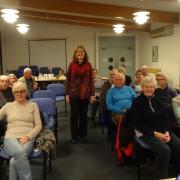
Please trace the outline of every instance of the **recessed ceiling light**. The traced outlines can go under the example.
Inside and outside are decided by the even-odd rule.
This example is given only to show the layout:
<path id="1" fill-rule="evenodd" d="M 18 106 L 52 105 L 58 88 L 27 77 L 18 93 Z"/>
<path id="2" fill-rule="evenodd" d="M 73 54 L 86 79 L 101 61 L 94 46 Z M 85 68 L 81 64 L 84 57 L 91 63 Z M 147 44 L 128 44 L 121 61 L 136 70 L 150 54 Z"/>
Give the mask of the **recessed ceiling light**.
<path id="1" fill-rule="evenodd" d="M 19 13 L 19 11 L 12 9 L 3 9 L 1 10 L 2 14 L 1 16 L 6 22 L 11 23 L 12 23 L 16 22 L 19 17 L 17 14 Z"/>
<path id="2" fill-rule="evenodd" d="M 17 27 L 16 28 L 19 32 L 23 34 L 27 33 L 29 29 L 29 25 L 27 24 L 18 24 L 16 25 Z"/>

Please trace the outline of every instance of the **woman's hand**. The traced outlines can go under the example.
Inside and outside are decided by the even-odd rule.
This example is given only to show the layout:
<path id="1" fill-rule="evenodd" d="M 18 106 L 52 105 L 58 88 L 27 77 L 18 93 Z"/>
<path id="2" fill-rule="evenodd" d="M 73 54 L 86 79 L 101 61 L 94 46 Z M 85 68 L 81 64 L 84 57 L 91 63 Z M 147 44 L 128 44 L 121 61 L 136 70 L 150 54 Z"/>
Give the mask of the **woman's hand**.
<path id="1" fill-rule="evenodd" d="M 21 136 L 23 137 L 19 138 L 19 142 L 20 144 L 24 144 L 28 142 L 30 139 L 28 136 Z"/>
<path id="2" fill-rule="evenodd" d="M 166 143 L 170 141 L 170 137 L 169 132 L 167 132 L 163 134 L 164 133 L 156 132 L 155 130 L 154 135 L 154 136 L 163 142 Z"/>
<path id="3" fill-rule="evenodd" d="M 66 100 L 69 104 L 70 100 L 69 95 L 66 95 Z"/>
<path id="4" fill-rule="evenodd" d="M 97 101 L 96 100 L 95 96 L 90 96 L 89 103 L 93 104 L 95 102 L 93 101 Z"/>

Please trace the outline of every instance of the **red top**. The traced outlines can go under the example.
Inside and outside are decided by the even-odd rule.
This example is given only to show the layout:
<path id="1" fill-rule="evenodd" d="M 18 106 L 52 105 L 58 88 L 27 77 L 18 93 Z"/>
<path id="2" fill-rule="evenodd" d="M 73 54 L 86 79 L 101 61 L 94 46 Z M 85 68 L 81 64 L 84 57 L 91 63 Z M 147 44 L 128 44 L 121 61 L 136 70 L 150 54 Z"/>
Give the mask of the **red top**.
<path id="1" fill-rule="evenodd" d="M 94 82 L 92 74 L 92 67 L 90 63 L 88 62 L 87 62 L 80 64 L 73 62 L 71 62 L 68 69 L 66 88 L 66 94 L 70 96 L 70 97 L 74 96 L 78 96 L 82 99 L 85 99 L 95 95 L 95 91 Z"/>

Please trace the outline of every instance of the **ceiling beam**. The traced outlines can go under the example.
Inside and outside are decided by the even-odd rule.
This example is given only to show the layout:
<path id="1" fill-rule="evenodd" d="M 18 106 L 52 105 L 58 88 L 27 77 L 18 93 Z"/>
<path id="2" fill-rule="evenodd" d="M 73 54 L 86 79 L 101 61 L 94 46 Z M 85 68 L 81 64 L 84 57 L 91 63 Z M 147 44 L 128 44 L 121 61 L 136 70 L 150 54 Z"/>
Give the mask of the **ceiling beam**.
<path id="1" fill-rule="evenodd" d="M 94 3 L 83 2 L 79 1 L 67 0 L 33 0 L 35 1 L 29 0 L 0 0 L 0 4 L 4 6 L 13 6 L 18 8 L 19 9 L 29 9 L 27 8 L 45 11 L 50 11 L 65 12 L 72 13 L 85 14 L 98 16 L 107 17 L 122 17 L 128 20 L 132 20 L 132 14 L 143 9 L 128 7 L 111 5 Z M 159 22 L 175 24 L 178 23 L 178 13 L 165 11 L 153 10 L 144 9 L 142 10 L 147 10 L 151 13 L 150 16 L 150 21 L 155 22 Z"/>
<path id="2" fill-rule="evenodd" d="M 141 30 L 139 29 L 145 30 L 149 30 L 150 28 L 150 24 L 147 24 L 143 26 L 137 26 L 137 24 L 133 22 L 131 22 L 120 20 L 101 19 L 100 18 L 84 17 L 71 15 L 61 14 L 50 13 L 40 12 L 33 11 L 21 10 L 21 16 L 24 17 L 36 19 L 43 19 L 55 22 L 69 23 L 72 24 L 91 26 L 106 28 L 113 28 L 111 27 L 115 24 L 119 24 L 120 23 L 125 25 L 126 29 L 131 30 Z"/>

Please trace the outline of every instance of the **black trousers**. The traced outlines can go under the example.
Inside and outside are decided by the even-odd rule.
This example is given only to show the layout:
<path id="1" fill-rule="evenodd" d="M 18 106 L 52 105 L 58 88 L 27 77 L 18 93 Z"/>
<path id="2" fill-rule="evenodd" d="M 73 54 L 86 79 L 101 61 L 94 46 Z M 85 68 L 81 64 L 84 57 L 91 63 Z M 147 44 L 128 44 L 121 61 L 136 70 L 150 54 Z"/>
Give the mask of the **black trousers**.
<path id="1" fill-rule="evenodd" d="M 89 98 L 87 99 L 81 99 L 77 96 L 73 96 L 75 97 L 70 98 L 71 116 L 70 118 L 71 128 L 71 138 L 75 140 L 77 140 L 78 137 L 83 138 L 86 136 L 87 136 L 87 114 L 88 110 Z"/>
<path id="2" fill-rule="evenodd" d="M 180 139 L 173 133 L 172 132 L 170 141 L 167 143 L 165 143 L 156 138 L 157 137 L 151 136 L 152 137 L 144 136 L 144 135 L 139 138 L 141 139 L 149 145 L 156 154 L 155 165 L 155 174 L 157 179 L 161 179 L 168 178 L 168 172 L 170 159 L 171 157 L 176 166 L 176 173 L 179 174 L 180 172 Z"/>

